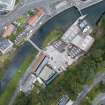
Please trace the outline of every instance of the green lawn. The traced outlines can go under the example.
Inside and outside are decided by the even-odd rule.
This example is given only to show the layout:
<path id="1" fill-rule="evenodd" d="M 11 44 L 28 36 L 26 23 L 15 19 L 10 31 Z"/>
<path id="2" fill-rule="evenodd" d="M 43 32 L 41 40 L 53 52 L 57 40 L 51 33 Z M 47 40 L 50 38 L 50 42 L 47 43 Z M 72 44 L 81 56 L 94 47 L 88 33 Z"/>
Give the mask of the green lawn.
<path id="1" fill-rule="evenodd" d="M 56 29 L 50 33 L 44 40 L 43 45 L 44 48 L 49 45 L 53 43 L 55 41 L 59 39 L 60 39 L 63 34 L 62 30 L 60 29 Z"/>
<path id="2" fill-rule="evenodd" d="M 23 25 L 27 22 L 27 18 L 24 16 L 20 16 L 18 20 L 16 21 L 19 23 L 21 24 L 19 25 Z"/>
<path id="3" fill-rule="evenodd" d="M 35 51 L 32 55 L 31 53 L 31 56 L 29 56 L 25 59 L 23 63 L 20 67 L 18 71 L 17 69 L 17 71 L 13 78 L 9 83 L 6 89 L 2 95 L 0 95 L 0 105 L 8 105 L 9 102 L 12 96 L 18 85 L 18 83 L 21 78 L 25 72 L 29 65 L 30 65 L 36 54 Z"/>

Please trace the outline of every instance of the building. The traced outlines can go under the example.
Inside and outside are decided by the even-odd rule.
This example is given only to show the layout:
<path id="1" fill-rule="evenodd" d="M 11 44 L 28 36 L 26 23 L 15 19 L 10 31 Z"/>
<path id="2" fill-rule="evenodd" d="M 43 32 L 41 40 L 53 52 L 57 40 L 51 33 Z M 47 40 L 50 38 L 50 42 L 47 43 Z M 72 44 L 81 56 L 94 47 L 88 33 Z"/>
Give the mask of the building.
<path id="1" fill-rule="evenodd" d="M 12 24 L 11 24 L 7 26 L 6 25 L 3 33 L 3 37 L 5 37 L 3 38 L 11 36 L 15 29 L 15 26 Z"/>
<path id="2" fill-rule="evenodd" d="M 0 0 L 0 12 L 7 11 L 12 11 L 14 8 L 16 0 Z"/>
<path id="3" fill-rule="evenodd" d="M 40 52 L 37 57 L 36 60 L 35 64 L 34 62 L 32 69 L 33 67 L 33 72 L 32 73 L 37 77 L 39 82 L 44 84 L 47 85 L 58 75 L 56 71 L 55 71 L 48 65 L 49 59 L 49 57 L 45 54 L 42 52 Z"/>
<path id="4" fill-rule="evenodd" d="M 63 52 L 61 52 L 57 49 L 59 48 L 56 48 L 52 45 L 51 45 L 47 47 L 45 53 L 49 56 L 49 60 L 48 64 L 56 71 L 59 73 L 64 72 L 62 71 L 66 70 L 67 67 L 72 64 L 75 60 L 76 59 L 71 59 L 70 55 L 69 57 L 66 50 L 67 46 Z"/>
<path id="5" fill-rule="evenodd" d="M 66 105 L 69 100 L 69 97 L 66 95 L 64 95 L 60 100 L 58 103 L 58 105 Z"/>
<path id="6" fill-rule="evenodd" d="M 71 27 L 70 25 L 70 27 L 64 34 L 61 38 L 61 39 L 55 42 L 51 45 L 46 48 L 45 53 L 49 56 L 49 60 L 48 64 L 56 71 L 59 73 L 60 73 L 66 70 L 68 66 L 69 66 L 77 61 L 78 58 L 79 60 L 79 57 L 84 55 L 90 48 L 93 44 L 94 43 L 94 39 L 93 37 L 89 35 L 92 31 L 92 28 L 91 27 L 85 19 L 85 16 L 81 16 L 80 18 L 76 20 L 76 23 L 75 21 Z"/>
<path id="7" fill-rule="evenodd" d="M 78 35 L 71 41 L 71 45 L 72 44 L 76 46 L 82 50 L 86 52 L 89 50 L 94 41 L 94 38 L 89 35 L 83 35 L 85 36 Z"/>
<path id="8" fill-rule="evenodd" d="M 43 84 L 44 82 L 46 86 L 47 85 L 58 76 L 58 73 L 52 69 L 52 68 L 47 65 L 43 68 L 43 69 L 39 75 L 39 77 L 43 82 Z"/>
<path id="9" fill-rule="evenodd" d="M 13 46 L 13 44 L 10 40 L 6 39 L 0 39 L 0 52 L 3 54 L 8 53 L 6 52 L 10 51 Z"/>
<path id="10" fill-rule="evenodd" d="M 58 50 L 60 52 L 64 52 L 67 45 L 64 41 L 60 40 L 57 41 L 52 44 L 54 48 Z"/>
<path id="11" fill-rule="evenodd" d="M 73 105 L 73 101 L 71 100 L 70 99 L 66 105 Z"/>
<path id="12" fill-rule="evenodd" d="M 66 31 L 61 39 L 65 42 L 69 44 L 70 42 L 71 44 L 71 42 L 78 34 L 81 35 L 83 34 L 84 35 L 88 33 L 89 35 L 92 31 L 92 28 L 91 27 L 87 21 L 85 19 L 86 16 L 80 16 L 82 17 L 78 17 L 80 18 L 76 20 L 70 28 Z M 75 31 L 74 32 L 74 30 L 75 30 Z"/>
<path id="13" fill-rule="evenodd" d="M 38 76 L 40 72 L 41 72 L 43 67 L 48 63 L 48 57 L 42 52 L 40 53 L 39 53 L 36 59 L 36 61 L 32 68 L 33 68 L 33 75 L 34 73 L 37 77 Z"/>
<path id="14" fill-rule="evenodd" d="M 62 38 L 63 41 L 69 45 L 67 51 L 68 49 L 68 55 L 72 57 L 73 59 L 82 55 L 88 51 L 94 42 L 94 38 L 93 37 L 89 35 L 92 31 L 92 28 L 91 27 L 85 19 L 85 16 L 81 16 L 65 33 Z"/>
<path id="15" fill-rule="evenodd" d="M 36 24 L 37 24 L 37 23 L 45 14 L 44 10 L 42 9 L 38 9 L 38 11 L 35 15 L 30 17 L 27 23 L 28 25 L 33 26 Z"/>

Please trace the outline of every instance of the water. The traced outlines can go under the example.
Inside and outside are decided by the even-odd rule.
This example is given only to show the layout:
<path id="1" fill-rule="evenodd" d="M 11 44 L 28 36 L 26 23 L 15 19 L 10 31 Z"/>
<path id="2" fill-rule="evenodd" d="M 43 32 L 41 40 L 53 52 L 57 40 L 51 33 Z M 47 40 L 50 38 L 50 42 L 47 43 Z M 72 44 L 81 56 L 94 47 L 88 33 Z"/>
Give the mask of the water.
<path id="1" fill-rule="evenodd" d="M 18 51 L 16 55 L 13 59 L 7 70 L 7 71 L 4 76 L 4 77 L 0 82 L 0 92 L 4 90 L 10 80 L 10 78 L 11 80 L 13 76 L 19 68 L 22 63 L 25 59 L 26 57 L 31 56 L 29 55 L 36 51 L 33 47 L 34 46 L 32 46 L 28 43 L 27 43 L 21 47 Z"/>
<path id="2" fill-rule="evenodd" d="M 61 13 L 50 20 L 45 24 L 41 27 L 37 33 L 35 33 L 35 35 L 31 38 L 33 42 L 35 42 L 40 48 L 42 45 L 43 40 L 47 37 L 47 36 L 50 32 L 57 28 L 59 28 L 65 31 L 65 29 L 66 31 L 68 27 L 72 24 L 74 23 L 72 22 L 76 22 L 75 21 L 79 16 L 80 18 L 80 14 L 78 10 L 76 9 L 78 8 L 73 7 Z"/>
<path id="3" fill-rule="evenodd" d="M 87 15 L 87 20 L 88 20 L 90 24 L 95 25 L 97 21 L 98 21 L 100 17 L 105 11 L 105 0 L 103 0 L 103 1 L 99 3 L 94 5 L 82 10 L 81 11 L 83 15 Z"/>
<path id="4" fill-rule="evenodd" d="M 74 7 L 71 8 L 63 12 L 56 16 L 52 19 L 50 20 L 40 28 L 38 32 L 36 33 L 35 34 L 31 39 L 40 47 L 42 47 L 43 40 L 47 37 L 48 34 L 56 28 L 60 28 L 65 31 L 80 15 L 80 14 L 76 8 Z M 6 88 L 7 85 L 14 75 L 19 68 L 21 64 L 25 59 L 25 57 L 29 56 L 34 52 L 32 52 L 34 48 L 28 43 L 27 43 L 23 46 L 22 46 L 16 55 L 8 68 L 7 72 L 6 72 L 4 77 L 2 81 L 1 82 L 1 90 L 5 88 Z M 105 11 L 105 0 L 102 2 L 87 8 L 83 10 L 80 11 L 84 14 L 88 14 L 87 19 L 92 25 L 95 25 L 97 21 L 100 17 Z"/>

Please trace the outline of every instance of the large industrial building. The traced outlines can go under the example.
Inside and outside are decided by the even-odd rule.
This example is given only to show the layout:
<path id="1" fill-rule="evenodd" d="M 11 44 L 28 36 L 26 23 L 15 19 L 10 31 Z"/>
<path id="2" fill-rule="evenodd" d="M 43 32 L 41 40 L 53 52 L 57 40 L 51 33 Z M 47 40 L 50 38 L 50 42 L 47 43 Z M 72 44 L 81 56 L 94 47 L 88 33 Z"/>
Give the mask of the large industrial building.
<path id="1" fill-rule="evenodd" d="M 92 31 L 92 29 L 88 22 L 86 21 L 85 16 L 82 16 L 78 18 L 73 24 L 64 34 L 61 38 L 61 39 L 55 42 L 51 45 L 47 47 L 45 52 L 46 52 L 47 55 L 49 55 L 49 62 L 48 62 L 51 67 L 59 73 L 64 71 L 69 66 L 75 62 L 76 62 L 79 57 L 83 55 L 89 50 L 92 45 L 94 41 L 94 38 L 93 37 L 89 35 Z"/>

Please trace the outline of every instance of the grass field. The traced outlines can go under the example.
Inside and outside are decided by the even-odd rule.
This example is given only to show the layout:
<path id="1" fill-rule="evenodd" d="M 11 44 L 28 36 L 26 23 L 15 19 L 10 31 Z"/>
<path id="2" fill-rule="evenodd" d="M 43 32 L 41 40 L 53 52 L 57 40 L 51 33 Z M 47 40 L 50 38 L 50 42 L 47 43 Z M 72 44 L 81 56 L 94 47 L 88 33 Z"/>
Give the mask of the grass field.
<path id="1" fill-rule="evenodd" d="M 43 45 L 43 47 L 45 47 L 51 44 L 55 41 L 59 39 L 59 37 L 60 39 L 63 34 L 62 30 L 58 29 L 56 29 L 50 33 L 44 40 Z"/>

